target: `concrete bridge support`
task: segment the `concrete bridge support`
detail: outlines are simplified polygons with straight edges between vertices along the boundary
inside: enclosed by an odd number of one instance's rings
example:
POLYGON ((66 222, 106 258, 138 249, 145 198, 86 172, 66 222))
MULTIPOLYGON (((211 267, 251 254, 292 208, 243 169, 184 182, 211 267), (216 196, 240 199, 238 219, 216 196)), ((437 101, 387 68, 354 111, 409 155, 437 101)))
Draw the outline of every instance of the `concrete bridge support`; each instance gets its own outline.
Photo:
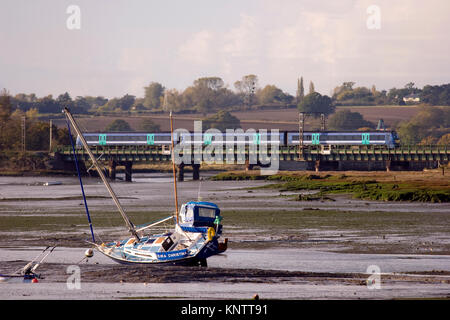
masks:
POLYGON ((200 179, 200 164, 194 164, 192 165, 193 169, 193 180, 196 181, 200 179))
POLYGON ((125 181, 127 182, 131 182, 132 180, 132 166, 133 162, 129 161, 126 161, 128 162, 125 162, 125 181))
POLYGON ((113 161, 109 161, 108 166, 105 170, 106 171, 106 175, 108 176, 110 180, 114 181, 116 178, 117 170, 117 166, 124 166, 125 168, 125 181, 130 182, 132 181, 132 167, 133 163, 132 161, 120 162, 119 162, 112 160, 113 161))
MULTIPOLYGON (((180 182, 184 181, 185 169, 186 165, 183 163, 182 163, 177 166, 177 181, 181 181, 180 182)), ((193 180, 195 181, 200 179, 200 164, 192 164, 193 176, 193 180)))
POLYGON ((181 181, 180 182, 184 181, 184 169, 185 165, 186 164, 182 163, 177 166, 178 167, 177 174, 177 181, 181 181))
POLYGON ((116 178, 116 170, 117 162, 115 161, 111 161, 109 162, 108 173, 108 177, 112 180, 114 181, 116 178))

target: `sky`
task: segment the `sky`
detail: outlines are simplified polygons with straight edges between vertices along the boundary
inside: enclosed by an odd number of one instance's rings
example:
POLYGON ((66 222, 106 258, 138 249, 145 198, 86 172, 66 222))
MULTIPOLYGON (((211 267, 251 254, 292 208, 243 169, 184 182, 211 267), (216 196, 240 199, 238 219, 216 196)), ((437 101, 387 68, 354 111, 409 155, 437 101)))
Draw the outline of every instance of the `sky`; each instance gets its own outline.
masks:
POLYGON ((358 86, 376 86, 378 90, 403 87, 413 81, 419 89, 428 84, 438 85, 450 82, 450 1, 446 0, 341 0, 337 1, 303 0, 168 0, 164 1, 144 0, 121 1, 117 0, 0 0, 0 88, 6 88, 11 94, 34 93, 39 97, 51 94, 56 96, 67 91, 72 97, 90 95, 111 98, 130 94, 143 98, 145 86, 154 81, 170 89, 184 90, 200 77, 214 76, 221 77, 231 90, 234 82, 249 74, 257 74, 260 88, 270 83, 295 96, 298 78, 303 76, 306 91, 311 80, 317 92, 330 95, 335 87, 346 81, 353 81, 358 86), (75 5, 79 10, 79 16, 73 11, 68 9, 75 5))

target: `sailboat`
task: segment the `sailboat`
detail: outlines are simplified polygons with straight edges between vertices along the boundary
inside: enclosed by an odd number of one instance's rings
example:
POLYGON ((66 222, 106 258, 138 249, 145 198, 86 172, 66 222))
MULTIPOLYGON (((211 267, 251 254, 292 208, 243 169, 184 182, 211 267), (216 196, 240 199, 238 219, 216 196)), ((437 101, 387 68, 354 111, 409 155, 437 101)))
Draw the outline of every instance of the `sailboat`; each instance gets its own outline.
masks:
POLYGON ((42 265, 43 261, 51 254, 56 247, 56 246, 48 246, 42 251, 31 261, 23 267, 18 270, 12 274, 0 274, 0 282, 4 282, 13 279, 21 279, 25 282, 28 281, 37 282, 37 279, 42 279, 41 275, 36 273, 37 268, 42 265))
POLYGON ((173 121, 171 112, 170 116, 172 143, 172 159, 174 183, 175 213, 161 220, 138 226, 134 225, 126 214, 123 208, 105 176, 102 169, 90 149, 69 109, 65 107, 63 111, 67 117, 69 133, 71 139, 76 165, 92 236, 92 245, 101 253, 119 263, 126 264, 183 264, 207 266, 207 258, 225 251, 227 246, 227 239, 223 242, 218 242, 222 232, 222 218, 220 210, 216 204, 209 202, 191 201, 184 204, 178 210, 178 202, 175 169, 173 129, 173 121), (80 172, 78 168, 75 149, 70 133, 70 125, 71 123, 104 184, 109 192, 130 233, 129 238, 98 244, 95 240, 89 213, 85 198, 80 172), (170 231, 160 234, 147 234, 151 228, 159 224, 173 221, 174 225, 170 231))

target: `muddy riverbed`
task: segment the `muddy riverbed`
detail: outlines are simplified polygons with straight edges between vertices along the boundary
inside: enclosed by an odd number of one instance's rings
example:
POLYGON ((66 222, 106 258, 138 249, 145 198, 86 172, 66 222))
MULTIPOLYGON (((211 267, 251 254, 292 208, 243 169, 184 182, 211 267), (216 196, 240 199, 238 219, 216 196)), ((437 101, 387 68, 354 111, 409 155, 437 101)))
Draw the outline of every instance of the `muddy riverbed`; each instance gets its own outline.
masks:
MULTIPOLYGON (((294 201, 289 192, 253 188, 267 184, 263 181, 209 181, 204 173, 205 180, 179 183, 180 203, 198 199, 217 203, 223 212, 224 236, 229 239, 229 249, 225 254, 209 258, 208 268, 188 267, 127 267, 115 264, 98 253, 88 261, 81 261, 90 236, 77 177, 0 177, 0 273, 13 272, 34 258, 43 247, 54 244, 59 246, 39 269, 44 278, 37 284, 2 282, 0 298, 84 299, 88 297, 100 299, 140 297, 179 298, 250 298, 255 292, 266 298, 295 299, 357 298, 384 299, 400 297, 446 297, 450 295, 450 203, 432 203, 386 202, 355 200, 345 195, 332 195, 332 200, 316 201, 294 201), (66 283, 69 275, 67 268, 74 265, 80 266, 82 290, 68 290, 66 283), (367 285, 367 280, 371 275, 370 266, 377 266, 381 274, 381 289, 372 290, 367 285)), ((157 220, 173 213, 173 192, 172 179, 169 174, 135 174, 132 183, 114 182, 113 186, 132 221, 136 224, 157 220)), ((84 179, 85 189, 97 239, 103 241, 127 236, 123 223, 104 187, 97 179, 84 179)))

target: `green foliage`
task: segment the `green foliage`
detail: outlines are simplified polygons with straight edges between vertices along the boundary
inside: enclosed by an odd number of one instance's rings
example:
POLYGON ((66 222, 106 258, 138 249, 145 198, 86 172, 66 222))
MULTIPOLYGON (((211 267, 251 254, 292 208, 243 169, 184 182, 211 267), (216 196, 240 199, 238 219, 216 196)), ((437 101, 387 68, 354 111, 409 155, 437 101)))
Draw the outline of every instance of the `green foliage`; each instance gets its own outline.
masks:
POLYGON ((311 80, 309 87, 309 94, 311 94, 315 92, 315 89, 314 84, 311 80))
POLYGON ((5 90, 4 88, 0 94, 0 125, 5 122, 9 119, 12 113, 12 106, 10 96, 6 89, 5 90))
POLYGON ((450 106, 450 84, 446 84, 442 85, 438 85, 434 86, 429 85, 425 85, 421 93, 421 101, 430 105, 441 105, 450 106))
MULTIPOLYGON (((222 173, 213 177, 213 180, 257 180, 280 181, 280 183, 268 185, 260 188, 275 188, 282 192, 286 191, 315 190, 319 191, 317 198, 323 199, 326 194, 351 194, 356 198, 371 200, 392 201, 436 202, 437 203, 450 202, 450 191, 447 189, 440 190, 426 189, 422 186, 417 186, 388 183, 381 183, 374 180, 360 181, 346 181, 346 176, 330 176, 304 175, 300 176, 288 175, 282 175, 266 176, 230 173, 222 173)), ((294 196, 294 199, 300 201, 310 201, 315 199, 294 196)))
POLYGON ((349 110, 342 110, 337 112, 330 117, 328 121, 328 127, 333 130, 354 130, 365 127, 374 128, 375 126, 374 124, 364 119, 360 113, 356 112, 352 112, 349 110))
POLYGON ((401 144, 410 144, 427 143, 425 138, 430 137, 427 141, 432 141, 432 139, 437 140, 442 136, 448 133, 450 125, 450 109, 446 108, 433 107, 429 106, 420 107, 420 111, 409 121, 401 122, 397 128, 397 132, 400 138, 401 144))
POLYGON ((98 110, 100 112, 110 112, 123 111, 129 111, 135 102, 135 96, 127 94, 120 98, 114 98, 109 100, 105 105, 101 106, 98 110))
POLYGON ((143 119, 140 125, 140 129, 143 131, 150 132, 160 132, 160 126, 152 121, 150 118, 147 118, 143 119))
POLYGON ((305 96, 303 100, 298 104, 298 108, 300 112, 307 113, 312 113, 316 116, 320 116, 321 113, 328 115, 334 112, 335 108, 333 105, 331 98, 325 95, 322 95, 316 92, 314 92, 305 96))
POLYGON ((240 122, 240 120, 229 113, 230 112, 224 111, 219 111, 219 112, 212 116, 203 120, 203 128, 206 130, 210 128, 215 128, 221 131, 222 132, 226 132, 226 129, 233 129, 233 130, 241 127, 240 122))
POLYGON ((436 144, 441 145, 450 145, 450 133, 443 135, 437 142, 436 144))
POLYGON ((290 103, 293 99, 293 97, 288 94, 285 94, 282 90, 278 88, 274 85, 266 85, 263 89, 258 91, 256 97, 257 95, 258 102, 261 104, 267 104, 278 103, 276 104, 285 103, 283 104, 290 103))
POLYGON ((148 87, 144 87, 145 91, 144 101, 143 102, 143 106, 148 109, 153 109, 160 108, 162 104, 162 101, 164 93, 164 88, 161 84, 156 82, 152 82, 148 87))
POLYGON ((133 130, 129 124, 129 123, 124 120, 120 119, 116 119, 108 125, 105 129, 105 131, 112 132, 128 132, 133 131, 133 130))
POLYGON ((304 89, 303 78, 302 76, 299 80, 298 78, 297 89, 296 95, 297 101, 297 103, 300 103, 303 99, 305 95, 304 89))

